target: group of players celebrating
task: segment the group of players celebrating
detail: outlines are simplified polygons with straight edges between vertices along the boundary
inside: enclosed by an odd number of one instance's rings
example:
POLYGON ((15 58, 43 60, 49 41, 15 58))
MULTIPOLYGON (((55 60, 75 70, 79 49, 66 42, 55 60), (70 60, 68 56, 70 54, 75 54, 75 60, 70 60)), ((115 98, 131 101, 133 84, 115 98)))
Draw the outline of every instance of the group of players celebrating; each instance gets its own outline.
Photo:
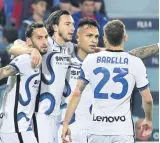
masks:
POLYGON ((97 22, 89 18, 84 18, 80 20, 76 36, 77 44, 71 43, 72 38, 74 31, 74 22, 71 15, 66 10, 59 10, 52 13, 48 18, 44 24, 40 23, 33 23, 26 29, 26 42, 17 40, 11 48, 10 53, 15 57, 9 65, 0 69, 0 79, 8 77, 7 89, 3 99, 3 103, 1 109, 3 116, 0 131, 0 138, 2 143, 66 143, 70 142, 77 143, 111 143, 115 142, 122 143, 134 143, 134 134, 130 108, 131 95, 135 84, 142 96, 145 115, 145 119, 142 124, 143 135, 146 136, 152 133, 152 97, 148 85, 149 82, 146 73, 146 69, 141 59, 151 56, 159 52, 158 44, 142 47, 134 49, 126 53, 123 48, 124 44, 127 38, 125 26, 120 20, 113 20, 107 23, 104 27, 104 42, 106 47, 102 49, 97 47, 99 38, 99 26, 97 22))

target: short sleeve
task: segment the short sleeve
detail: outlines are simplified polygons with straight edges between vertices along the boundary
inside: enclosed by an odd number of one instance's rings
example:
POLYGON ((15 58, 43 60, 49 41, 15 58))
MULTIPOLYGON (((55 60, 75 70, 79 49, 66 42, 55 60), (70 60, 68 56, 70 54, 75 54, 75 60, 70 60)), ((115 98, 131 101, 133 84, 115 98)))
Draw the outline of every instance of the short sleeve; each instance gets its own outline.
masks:
POLYGON ((135 76, 136 82, 136 87, 140 90, 138 91, 143 91, 144 90, 148 87, 149 83, 146 71, 146 68, 141 59, 139 59, 136 64, 137 64, 135 71, 136 70, 135 76))
POLYGON ((90 80, 89 76, 90 68, 90 63, 89 65, 90 61, 89 63, 90 59, 90 57, 88 54, 87 58, 83 61, 80 71, 80 74, 79 79, 83 80, 88 84, 90 80))
POLYGON ((19 74, 24 74, 28 72, 28 71, 31 67, 31 58, 29 54, 25 54, 21 55, 17 57, 10 62, 10 66, 11 65, 16 68, 19 74))

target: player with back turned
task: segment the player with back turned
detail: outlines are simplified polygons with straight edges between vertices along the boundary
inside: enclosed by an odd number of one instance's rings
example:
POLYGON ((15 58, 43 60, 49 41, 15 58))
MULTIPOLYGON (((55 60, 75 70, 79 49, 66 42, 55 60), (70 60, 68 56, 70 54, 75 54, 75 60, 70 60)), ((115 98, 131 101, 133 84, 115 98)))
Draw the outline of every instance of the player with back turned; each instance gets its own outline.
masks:
POLYGON ((91 100, 93 100, 92 119, 91 124, 89 131, 88 142, 91 143, 107 143, 120 142, 134 143, 134 137, 133 126, 131 117, 130 104, 131 94, 135 85, 139 90, 142 96, 143 102, 143 106, 145 114, 145 119, 141 124, 144 136, 151 134, 152 130, 152 108, 153 104, 152 97, 148 85, 149 84, 146 73, 146 69, 143 63, 140 58, 134 57, 123 51, 123 47, 124 43, 127 39, 127 36, 124 24, 118 20, 113 20, 108 23, 104 28, 104 41, 107 47, 106 51, 88 55, 84 61, 81 68, 80 77, 78 81, 70 102, 67 109, 65 119, 63 124, 62 139, 64 143, 69 141, 64 137, 68 134, 71 141, 71 133, 68 127, 69 122, 80 100, 80 96, 88 83, 92 88, 93 95, 91 100))

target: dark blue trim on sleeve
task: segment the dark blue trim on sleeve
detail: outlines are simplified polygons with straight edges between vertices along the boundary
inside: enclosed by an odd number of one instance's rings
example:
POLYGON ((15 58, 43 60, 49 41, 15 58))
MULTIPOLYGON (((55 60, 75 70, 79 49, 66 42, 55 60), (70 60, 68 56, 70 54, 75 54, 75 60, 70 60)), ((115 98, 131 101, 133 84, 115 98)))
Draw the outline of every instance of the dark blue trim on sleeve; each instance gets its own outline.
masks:
POLYGON ((149 84, 146 85, 140 88, 137 89, 140 91, 142 91, 146 89, 147 87, 148 89, 149 84))
POLYGON ((90 82, 88 80, 82 77, 79 77, 79 79, 85 81, 86 85, 87 84, 90 82))
POLYGON ((16 68, 17 72, 20 72, 19 68, 14 64, 16 63, 12 63, 8 64, 16 68))
POLYGON ((85 74, 82 68, 80 68, 80 74, 79 79, 83 80, 83 82, 84 80, 87 85, 89 82, 85 77, 85 74))

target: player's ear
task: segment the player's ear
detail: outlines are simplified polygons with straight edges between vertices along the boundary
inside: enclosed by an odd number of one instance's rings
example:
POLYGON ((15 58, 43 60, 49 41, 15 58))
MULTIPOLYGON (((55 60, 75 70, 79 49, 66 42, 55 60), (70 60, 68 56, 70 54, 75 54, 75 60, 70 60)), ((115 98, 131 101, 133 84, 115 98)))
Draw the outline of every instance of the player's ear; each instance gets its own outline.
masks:
POLYGON ((79 33, 77 31, 76 38, 77 42, 79 42, 79 33))
POLYGON ((124 36, 124 41, 125 43, 128 39, 128 35, 126 33, 124 36))
POLYGON ((55 23, 55 25, 53 25, 53 29, 55 33, 56 32, 58 31, 58 27, 55 23))
POLYGON ((106 45, 107 44, 107 40, 105 35, 103 36, 104 44, 106 45))

